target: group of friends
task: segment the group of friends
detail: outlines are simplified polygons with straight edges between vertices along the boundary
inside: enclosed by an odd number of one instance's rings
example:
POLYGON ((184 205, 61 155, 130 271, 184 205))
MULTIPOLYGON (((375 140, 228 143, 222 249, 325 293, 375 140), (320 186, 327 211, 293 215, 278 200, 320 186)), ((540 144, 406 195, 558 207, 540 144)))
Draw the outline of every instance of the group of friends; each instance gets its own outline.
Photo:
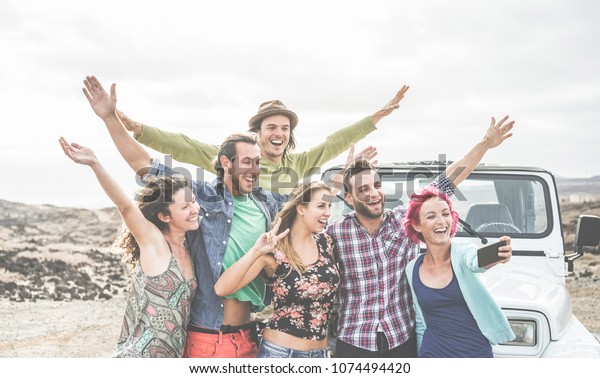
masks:
MULTIPOLYGON (((515 338, 505 317, 476 275, 494 266, 477 267, 476 246, 453 241, 458 217, 449 198, 487 152, 509 138, 514 124, 507 116, 491 122, 483 137, 465 156, 448 166, 430 185, 412 196, 409 203, 386 211, 381 180, 372 162, 377 150, 370 147, 355 155, 353 145, 375 130, 378 122, 398 108, 409 87, 403 86, 383 108, 353 124, 332 133, 320 144, 302 153, 293 153, 298 116, 277 99, 260 105, 257 114, 250 119, 248 131, 232 134, 217 146, 136 122, 118 109, 115 83, 108 93, 95 76, 87 76, 83 91, 96 115, 102 119, 120 154, 146 185, 132 200, 101 164, 91 149, 59 138, 64 153, 75 162, 89 166, 123 218, 125 226, 115 241, 132 267, 132 284, 114 357, 330 357, 328 335, 335 301, 340 302, 335 357, 379 358, 446 357, 493 357, 492 346, 515 338), (216 180, 208 182, 183 177, 158 159, 153 159, 143 145, 216 174, 216 180), (309 179, 316 170, 348 149, 349 155, 342 173, 329 184, 309 179), (329 222, 332 199, 341 194, 354 211, 338 221, 329 222), (257 326, 256 314, 263 313, 267 304, 269 316, 257 326), (418 254, 424 242, 426 253, 418 254)), ((509 237, 502 237, 508 244, 499 248, 500 263, 508 262, 512 254, 509 237)))

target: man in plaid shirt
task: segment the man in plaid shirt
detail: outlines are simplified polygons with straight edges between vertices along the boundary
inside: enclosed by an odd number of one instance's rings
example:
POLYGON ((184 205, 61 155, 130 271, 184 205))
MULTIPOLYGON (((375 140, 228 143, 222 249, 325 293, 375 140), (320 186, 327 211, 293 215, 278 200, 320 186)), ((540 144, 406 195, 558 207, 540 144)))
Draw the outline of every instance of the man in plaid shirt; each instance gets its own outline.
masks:
MULTIPOLYGON (((385 199, 380 179, 374 168, 366 160, 358 160, 344 171, 345 198, 355 211, 329 226, 326 231, 336 240, 342 279, 339 294, 339 320, 335 357, 384 357, 405 358, 416 357, 416 341, 413 305, 405 274, 406 264, 418 254, 420 245, 410 241, 403 231, 402 223, 406 210, 406 206, 399 206, 391 210, 384 210, 385 199)), ((454 193, 453 189, 467 177, 477 165, 488 150, 499 145, 510 136, 514 121, 508 122, 507 115, 497 123, 494 118, 483 139, 461 159, 455 162, 436 178, 433 184, 450 196, 454 193)))

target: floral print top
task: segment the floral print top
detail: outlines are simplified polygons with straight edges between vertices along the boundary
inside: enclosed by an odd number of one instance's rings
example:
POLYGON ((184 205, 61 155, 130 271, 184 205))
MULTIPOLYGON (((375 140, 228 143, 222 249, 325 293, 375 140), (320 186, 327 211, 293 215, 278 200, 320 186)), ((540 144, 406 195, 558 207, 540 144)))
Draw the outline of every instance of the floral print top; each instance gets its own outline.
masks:
POLYGON ((276 330, 301 338, 311 340, 323 340, 326 336, 334 301, 340 281, 339 272, 334 260, 335 246, 333 239, 326 233, 314 234, 319 254, 316 262, 307 266, 305 272, 301 275, 292 269, 286 256, 280 250, 276 250, 274 254, 277 265, 274 275, 266 280, 273 293, 273 313, 266 327, 276 330))

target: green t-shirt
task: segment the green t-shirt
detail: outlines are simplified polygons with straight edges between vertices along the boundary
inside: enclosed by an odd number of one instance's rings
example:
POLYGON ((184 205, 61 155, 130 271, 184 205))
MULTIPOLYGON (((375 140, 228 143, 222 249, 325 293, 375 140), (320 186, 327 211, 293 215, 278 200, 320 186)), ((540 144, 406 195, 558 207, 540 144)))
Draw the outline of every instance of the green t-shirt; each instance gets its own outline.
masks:
MULTIPOLYGON (((256 241, 266 230, 267 221, 263 213, 260 209, 248 195, 234 196, 234 215, 232 220, 231 231, 223 260, 223 270, 229 268, 254 246, 256 241)), ((257 312, 264 308, 265 282, 263 278, 258 276, 246 286, 224 298, 235 298, 243 302, 251 302, 253 306, 252 311, 257 312)))
MULTIPOLYGON (((259 176, 259 185, 266 190, 282 194, 289 194, 298 181, 315 173, 322 165, 338 156, 349 148, 351 144, 357 142, 376 129, 370 116, 369 116, 351 125, 336 131, 330 135, 321 143, 305 152, 297 153, 288 153, 279 164, 266 159, 261 159, 261 172, 259 176)), ((166 132, 150 126, 144 125, 142 133, 136 137, 139 142, 162 153, 173 155, 174 159, 180 162, 192 164, 210 172, 215 173, 213 166, 219 147, 192 139, 180 133, 166 132)))

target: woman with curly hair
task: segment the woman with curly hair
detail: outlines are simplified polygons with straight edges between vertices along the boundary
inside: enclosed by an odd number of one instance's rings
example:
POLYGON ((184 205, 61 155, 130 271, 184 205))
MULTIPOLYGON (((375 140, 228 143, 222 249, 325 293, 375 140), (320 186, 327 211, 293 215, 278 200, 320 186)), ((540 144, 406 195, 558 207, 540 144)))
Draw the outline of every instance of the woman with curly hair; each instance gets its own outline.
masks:
POLYGON ((61 136, 60 143, 65 154, 74 162, 90 166, 104 190, 118 209, 126 227, 118 237, 116 244, 124 250, 123 259, 131 264, 133 271, 132 287, 128 297, 121 334, 113 357, 181 357, 185 346, 186 330, 189 319, 191 301, 197 285, 191 257, 185 240, 186 232, 199 229, 199 209, 188 182, 181 177, 159 177, 149 182, 137 197, 138 206, 132 201, 96 158, 92 150, 74 143, 70 144, 61 136))
POLYGON ((328 356, 327 331, 335 297, 339 283, 339 273, 334 259, 335 251, 333 239, 323 232, 330 214, 330 208, 333 192, 332 188, 322 182, 304 182, 294 188, 282 210, 277 214, 275 223, 271 231, 262 235, 251 249, 239 260, 223 273, 215 285, 215 292, 221 296, 234 292, 256 278, 259 274, 263 274, 273 295, 273 312, 264 330, 257 357, 290 357, 323 358, 328 356))

